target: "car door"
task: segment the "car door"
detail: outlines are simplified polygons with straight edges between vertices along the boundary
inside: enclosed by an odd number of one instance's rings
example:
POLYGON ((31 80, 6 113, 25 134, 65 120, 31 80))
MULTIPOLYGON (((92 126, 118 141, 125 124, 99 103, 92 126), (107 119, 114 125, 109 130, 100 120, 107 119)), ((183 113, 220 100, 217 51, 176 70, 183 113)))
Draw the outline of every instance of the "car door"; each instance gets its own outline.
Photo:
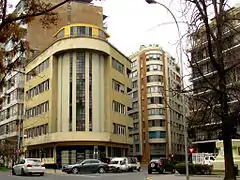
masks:
POLYGON ((96 160, 91 160, 90 163, 91 163, 89 167, 91 173, 92 172, 97 172, 100 165, 100 161, 96 160))
POLYGON ((82 173, 86 173, 91 172, 91 160, 86 160, 82 162, 80 168, 80 172, 82 173))
POLYGON ((20 175, 21 174, 21 170, 25 163, 25 160, 20 160, 18 164, 14 167, 14 170, 17 175, 20 175))

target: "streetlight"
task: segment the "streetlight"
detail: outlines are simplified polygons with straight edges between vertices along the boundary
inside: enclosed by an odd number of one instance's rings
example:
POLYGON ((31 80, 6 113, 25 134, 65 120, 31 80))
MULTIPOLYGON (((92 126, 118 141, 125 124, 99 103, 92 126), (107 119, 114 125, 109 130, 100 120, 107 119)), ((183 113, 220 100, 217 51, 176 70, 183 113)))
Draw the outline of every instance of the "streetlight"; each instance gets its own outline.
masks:
MULTIPOLYGON (((181 34, 178 22, 175 16, 169 8, 163 4, 155 0, 144 0, 149 4, 158 4, 165 8, 171 15, 173 18, 176 24, 178 32, 179 40, 179 45, 180 55, 179 59, 181 68, 181 74, 182 78, 184 77, 183 74, 183 68, 182 51, 182 41, 181 34)), ((188 137, 187 130, 187 124, 184 111, 185 111, 185 105, 184 107, 185 99, 184 95, 183 97, 183 112, 184 130, 184 135, 185 153, 185 157, 186 175, 186 180, 189 180, 189 176, 188 159, 188 145, 187 141, 188 137)), ((184 89, 184 83, 182 80, 182 86, 184 89)))

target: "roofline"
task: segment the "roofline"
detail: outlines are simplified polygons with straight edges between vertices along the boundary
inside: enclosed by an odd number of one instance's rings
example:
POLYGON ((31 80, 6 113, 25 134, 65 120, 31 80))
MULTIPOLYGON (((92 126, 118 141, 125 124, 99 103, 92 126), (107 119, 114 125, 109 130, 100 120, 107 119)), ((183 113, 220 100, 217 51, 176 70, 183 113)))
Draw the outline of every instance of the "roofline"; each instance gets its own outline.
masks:
MULTIPOLYGON (((26 65, 26 66, 33 61, 39 56, 47 50, 54 44, 59 41, 64 39, 79 38, 79 37, 66 37, 58 39, 57 39, 54 41, 48 46, 37 54, 37 55, 30 59, 30 60, 26 65)), ((130 59, 118 49, 116 47, 106 40, 101 39, 92 37, 81 37, 82 38, 87 38, 100 40, 105 42, 111 47, 114 49, 120 54, 124 57, 131 63, 130 59)))

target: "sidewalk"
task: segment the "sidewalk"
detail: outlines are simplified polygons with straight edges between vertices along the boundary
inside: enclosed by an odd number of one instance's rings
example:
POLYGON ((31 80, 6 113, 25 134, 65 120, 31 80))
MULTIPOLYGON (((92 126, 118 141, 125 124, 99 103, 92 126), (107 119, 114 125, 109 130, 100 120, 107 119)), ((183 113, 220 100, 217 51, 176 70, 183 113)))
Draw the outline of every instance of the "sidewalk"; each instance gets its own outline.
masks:
POLYGON ((67 174, 65 173, 60 170, 50 169, 46 169, 45 172, 47 174, 67 174))

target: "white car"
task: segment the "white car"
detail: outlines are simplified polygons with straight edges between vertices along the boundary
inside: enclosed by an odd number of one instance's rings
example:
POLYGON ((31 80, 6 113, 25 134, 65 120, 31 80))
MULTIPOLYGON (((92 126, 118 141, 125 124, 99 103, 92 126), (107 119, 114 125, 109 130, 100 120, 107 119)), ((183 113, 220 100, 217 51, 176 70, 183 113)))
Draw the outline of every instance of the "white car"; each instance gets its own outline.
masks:
POLYGON ((42 163, 39 159, 31 158, 25 158, 27 159, 22 159, 19 163, 13 166, 12 171, 12 175, 26 175, 39 174, 40 176, 44 176, 45 171, 45 167, 44 163, 42 163))
POLYGON ((204 165, 213 165, 215 160, 216 159, 212 156, 206 156, 205 158, 204 156, 204 161, 201 163, 204 165))

